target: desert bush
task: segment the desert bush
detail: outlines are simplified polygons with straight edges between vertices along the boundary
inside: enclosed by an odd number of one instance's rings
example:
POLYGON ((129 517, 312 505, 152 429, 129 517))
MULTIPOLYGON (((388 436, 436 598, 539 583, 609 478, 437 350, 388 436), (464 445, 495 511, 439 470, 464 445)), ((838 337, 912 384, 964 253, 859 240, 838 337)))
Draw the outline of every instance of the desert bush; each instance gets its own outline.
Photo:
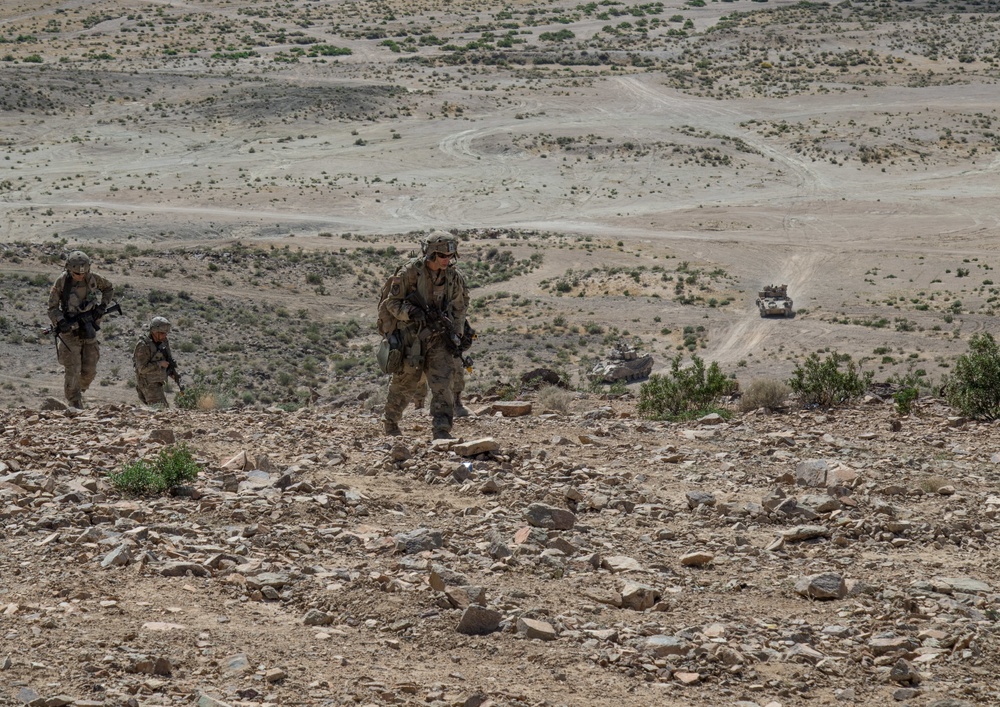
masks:
POLYGON ((763 378, 752 381, 740 399, 739 409, 742 413, 762 408, 772 410, 784 406, 792 389, 782 381, 768 378, 763 378))
POLYGON ((719 398, 735 391, 738 383, 724 375, 715 361, 706 367, 704 361, 696 355, 692 356, 691 365, 685 368, 681 367, 682 356, 674 357, 669 375, 652 374, 647 383, 641 384, 638 413, 647 419, 668 420, 691 419, 716 411, 726 417, 730 412, 720 408, 716 403, 719 398))
POLYGON ((969 352, 958 357, 954 365, 953 373, 946 377, 944 383, 944 396, 948 403, 963 414, 977 419, 992 420, 1000 418, 1000 350, 994 337, 988 332, 974 334, 969 341, 969 352))
POLYGON ((569 412, 569 406, 573 396, 572 392, 558 386, 548 385, 539 389, 537 397, 537 402, 543 409, 556 411, 564 414, 569 412))
POLYGON ((807 405, 834 406, 848 402, 861 396, 871 383, 874 374, 870 372, 861 373, 858 365, 849 354, 839 354, 833 351, 822 361, 817 353, 811 353, 802 366, 798 363, 788 384, 793 391, 798 394, 802 403, 807 405))
POLYGON ((123 465, 121 471, 107 474, 109 481, 118 490, 127 494, 140 496, 160 494, 194 480, 198 474, 199 468, 187 446, 181 445, 162 449, 153 461, 141 460, 123 465))

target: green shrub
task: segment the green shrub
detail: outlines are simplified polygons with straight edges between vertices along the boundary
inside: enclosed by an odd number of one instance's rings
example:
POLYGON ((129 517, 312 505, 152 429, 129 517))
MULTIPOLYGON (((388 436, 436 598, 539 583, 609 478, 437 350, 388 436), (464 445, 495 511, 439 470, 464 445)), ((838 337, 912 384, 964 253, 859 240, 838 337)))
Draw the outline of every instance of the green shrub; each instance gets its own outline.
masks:
POLYGON ((647 383, 641 384, 638 413, 647 419, 668 420, 693 419, 714 411, 728 417, 728 412, 715 405, 719 397, 736 392, 737 382, 723 375, 717 363, 713 362, 707 367, 697 355, 692 356, 691 366, 681 368, 682 357, 678 355, 673 359, 669 375, 652 374, 647 383))
POLYGON ((768 378, 753 380, 740 399, 739 408, 741 412, 747 412, 763 408, 769 410, 784 407, 791 390, 784 382, 768 378))
POLYGON ((792 376, 788 383, 792 390, 799 395, 802 403, 808 405, 812 404, 828 407, 844 403, 860 397, 868 388, 874 376, 873 372, 861 373, 858 366, 849 354, 839 354, 834 352, 829 354, 825 360, 821 360, 818 354, 812 353, 806 360, 804 366, 797 364, 792 376))
POLYGON ((896 390, 893 394, 893 398, 896 405, 897 412, 901 415, 909 415, 912 411, 913 405, 919 397, 920 393, 921 375, 915 372, 911 371, 903 375, 896 375, 890 378, 889 382, 896 386, 896 390))
POLYGON ((980 333, 972 336, 969 341, 969 351, 956 359, 953 373, 946 377, 944 383, 944 396, 948 403, 963 414, 977 419, 992 420, 1000 418, 1000 350, 994 337, 988 333, 980 333))
POLYGON ((140 496, 160 494, 194 480, 197 476, 199 469, 190 451, 184 445, 169 447, 162 449, 153 461, 142 460, 124 465, 119 473, 109 473, 108 478, 111 484, 120 491, 127 494, 140 496))

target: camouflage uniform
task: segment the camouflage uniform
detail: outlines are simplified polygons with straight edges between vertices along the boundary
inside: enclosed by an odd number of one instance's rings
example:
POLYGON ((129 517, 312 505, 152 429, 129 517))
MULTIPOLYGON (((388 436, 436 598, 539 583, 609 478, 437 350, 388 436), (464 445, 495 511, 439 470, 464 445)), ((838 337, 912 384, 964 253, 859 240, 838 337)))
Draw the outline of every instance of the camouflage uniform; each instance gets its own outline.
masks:
POLYGON ((114 294, 114 287, 107 279, 90 272, 90 260, 84 253, 76 251, 67 259, 67 269, 56 281, 50 291, 48 302, 48 316, 56 332, 57 360, 64 368, 64 395, 71 406, 83 408, 82 395, 94 380, 100 355, 99 345, 96 336, 90 336, 85 325, 80 321, 81 317, 91 318, 96 330, 106 307, 110 304, 114 294), (85 275, 81 281, 73 281, 72 273, 85 275))
POLYGON ((422 321, 424 313, 421 308, 437 308, 450 319, 456 331, 463 331, 469 298, 465 279, 457 269, 447 267, 435 271, 428 263, 433 263, 438 252, 447 257, 457 256, 457 241, 450 234, 437 232, 425 239, 424 256, 407 262, 388 282, 388 294, 382 305, 385 311, 380 313, 380 321, 387 319, 403 339, 403 369, 392 375, 382 420, 387 434, 399 434, 398 424, 407 405, 413 400, 421 385, 421 379, 425 376, 432 395, 430 408, 434 438, 448 437, 453 424, 454 412, 453 380, 456 368, 454 355, 447 350, 442 334, 436 334, 422 321))
POLYGON ((168 376, 168 370, 175 365, 166 337, 160 342, 154 341, 153 334, 159 332, 168 333, 171 325, 164 317, 155 317, 149 328, 149 334, 137 343, 134 350, 133 360, 136 377, 136 388, 140 402, 147 405, 158 405, 169 406, 164 391, 164 386, 168 376), (164 362, 170 365, 164 367, 164 362))

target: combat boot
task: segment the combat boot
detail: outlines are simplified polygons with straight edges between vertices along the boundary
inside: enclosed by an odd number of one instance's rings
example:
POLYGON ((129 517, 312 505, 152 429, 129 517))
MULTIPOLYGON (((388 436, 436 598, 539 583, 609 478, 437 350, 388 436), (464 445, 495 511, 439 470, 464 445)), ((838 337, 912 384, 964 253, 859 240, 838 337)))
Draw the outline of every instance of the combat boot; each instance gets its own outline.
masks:
POLYGON ((82 395, 78 395, 69 401, 70 407, 77 409, 84 409, 84 405, 82 395))
POLYGON ((454 417, 468 417, 470 414, 469 410, 462 404, 461 399, 461 393, 455 393, 454 400, 454 417))
POLYGON ((453 439, 452 435, 451 435, 449 430, 441 428, 437 428, 439 429, 434 429, 432 437, 433 440, 446 439, 453 439))
POLYGON ((398 423, 388 420, 383 420, 384 428, 384 434, 391 436, 400 436, 402 433, 398 423))

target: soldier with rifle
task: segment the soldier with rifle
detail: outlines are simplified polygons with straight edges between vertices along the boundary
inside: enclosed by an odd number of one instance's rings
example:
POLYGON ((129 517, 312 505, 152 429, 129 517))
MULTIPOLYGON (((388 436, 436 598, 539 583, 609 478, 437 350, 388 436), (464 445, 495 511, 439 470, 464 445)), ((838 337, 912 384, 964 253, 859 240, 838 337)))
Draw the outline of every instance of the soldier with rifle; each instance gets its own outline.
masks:
POLYGON ((100 355, 97 332, 100 328, 100 321, 107 312, 116 309, 120 312, 120 307, 112 304, 114 288, 108 280, 91 272, 91 259, 83 251, 73 251, 67 258, 64 273, 57 279, 50 292, 48 303, 48 316, 51 322, 56 344, 58 362, 64 367, 64 395, 71 406, 80 409, 84 408, 82 395, 94 380, 100 355))
POLYGON ((136 376, 136 389, 140 400, 143 404, 169 406, 164 391, 164 385, 168 377, 173 379, 181 390, 184 390, 176 363, 170 351, 168 339, 171 324, 165 317, 157 316, 152 319, 148 328, 149 335, 138 342, 134 350, 133 359, 136 376))
POLYGON ((458 254, 457 239, 447 232, 435 231, 422 241, 422 256, 412 259, 397 270, 384 286, 384 295, 379 305, 378 324, 380 333, 399 344, 400 362, 393 373, 382 418, 385 434, 400 435, 399 423, 404 410, 413 399, 421 384, 421 378, 425 376, 431 395, 430 409, 434 439, 449 438, 455 416, 453 382, 456 367, 455 358, 463 358, 460 332, 465 332, 465 319, 469 301, 468 288, 462 275, 456 268, 449 267, 458 254))

